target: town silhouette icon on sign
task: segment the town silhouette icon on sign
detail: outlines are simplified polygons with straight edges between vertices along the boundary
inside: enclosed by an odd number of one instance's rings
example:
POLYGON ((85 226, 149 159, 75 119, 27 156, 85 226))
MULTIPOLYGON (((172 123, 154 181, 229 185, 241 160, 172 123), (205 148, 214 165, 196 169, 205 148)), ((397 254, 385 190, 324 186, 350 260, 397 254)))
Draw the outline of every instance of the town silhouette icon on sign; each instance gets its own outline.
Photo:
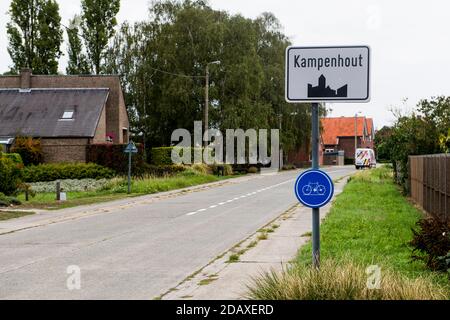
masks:
POLYGON ((308 98, 327 97, 347 97, 347 92, 348 86, 347 84, 341 87, 336 90, 331 89, 330 87, 326 85, 326 79, 324 75, 323 74, 319 77, 318 82, 318 86, 313 87, 313 85, 312 84, 308 84, 308 98))

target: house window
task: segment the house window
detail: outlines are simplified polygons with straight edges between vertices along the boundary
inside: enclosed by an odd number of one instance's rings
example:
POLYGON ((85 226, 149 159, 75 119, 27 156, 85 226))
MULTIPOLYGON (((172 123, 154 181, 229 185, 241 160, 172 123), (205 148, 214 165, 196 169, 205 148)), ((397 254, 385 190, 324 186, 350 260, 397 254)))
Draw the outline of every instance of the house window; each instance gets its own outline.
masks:
POLYGON ((74 111, 65 111, 62 116, 61 119, 62 120, 71 120, 73 119, 74 111))

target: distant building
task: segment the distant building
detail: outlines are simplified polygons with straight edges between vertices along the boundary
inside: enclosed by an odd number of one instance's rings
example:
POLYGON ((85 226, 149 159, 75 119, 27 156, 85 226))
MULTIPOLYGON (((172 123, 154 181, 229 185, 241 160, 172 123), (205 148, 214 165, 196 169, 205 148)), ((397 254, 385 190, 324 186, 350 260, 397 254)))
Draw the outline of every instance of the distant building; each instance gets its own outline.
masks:
POLYGON ((374 148, 374 130, 373 119, 364 117, 356 117, 356 127, 355 124, 355 117, 338 117, 334 118, 330 117, 321 119, 322 134, 321 135, 322 149, 326 158, 327 153, 336 153, 339 151, 344 151, 344 157, 348 159, 354 159, 355 149, 355 132, 356 130, 357 148, 374 148))
POLYGON ((30 69, 24 69, 18 76, 0 76, 0 148, 7 149, 16 136, 29 136, 37 138, 41 138, 45 162, 86 162, 86 146, 90 144, 102 144, 109 143, 118 144, 127 143, 129 136, 129 121, 118 76, 90 76, 32 75, 30 69))
POLYGON ((308 84, 308 97, 314 98, 315 97, 347 97, 347 93, 348 87, 349 86, 345 85, 341 87, 336 90, 331 89, 330 87, 326 85, 326 79, 324 75, 321 75, 318 80, 318 86, 313 87, 312 84, 308 84))

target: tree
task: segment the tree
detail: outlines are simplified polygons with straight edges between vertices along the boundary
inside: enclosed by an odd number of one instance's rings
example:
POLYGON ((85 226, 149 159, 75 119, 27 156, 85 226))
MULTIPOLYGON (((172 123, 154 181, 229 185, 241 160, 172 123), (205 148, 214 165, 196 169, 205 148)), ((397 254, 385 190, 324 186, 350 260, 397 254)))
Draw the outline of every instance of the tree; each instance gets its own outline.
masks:
POLYGON ((390 139, 393 131, 393 127, 385 126, 376 132, 374 141, 376 152, 377 158, 380 160, 391 160, 391 149, 392 151, 391 139, 390 139))
POLYGON ((81 0, 82 12, 82 25, 81 23, 82 35, 86 48, 88 57, 88 61, 95 74, 100 74, 102 70, 102 64, 109 40, 115 35, 114 27, 117 25, 116 16, 120 8, 120 0, 81 0))
POLYGON ((281 31, 280 23, 272 14, 266 13, 255 19, 248 19, 238 15, 231 15, 226 12, 214 10, 203 1, 155 1, 150 8, 150 19, 133 25, 123 24, 114 38, 106 56, 106 72, 120 74, 126 104, 128 108, 133 132, 143 138, 148 146, 170 146, 172 130, 183 127, 193 132, 193 122, 202 120, 204 103, 205 69, 209 62, 220 60, 221 65, 210 65, 210 126, 223 132, 227 129, 263 129, 279 128, 281 119, 281 141, 285 151, 309 145, 310 133, 310 107, 303 104, 287 104, 284 97, 284 57, 289 41, 281 31))
POLYGON ((430 122, 434 124, 439 134, 446 135, 450 127, 450 97, 440 96, 429 99, 420 100, 417 106, 418 111, 430 122))
POLYGON ((41 74, 56 74, 58 70, 58 60, 61 54, 60 47, 63 40, 60 22, 61 18, 59 14, 59 5, 53 0, 12 0, 10 5, 9 14, 11 19, 7 26, 7 32, 9 40, 8 51, 13 62, 12 72, 17 73, 21 68, 28 67, 32 69, 34 73, 41 74))
POLYGON ((90 73, 89 66, 85 55, 83 52, 83 46, 79 34, 80 17, 76 15, 71 21, 70 19, 69 28, 67 29, 68 43, 68 55, 69 59, 67 68, 66 69, 67 74, 75 75, 78 74, 86 74, 90 73))

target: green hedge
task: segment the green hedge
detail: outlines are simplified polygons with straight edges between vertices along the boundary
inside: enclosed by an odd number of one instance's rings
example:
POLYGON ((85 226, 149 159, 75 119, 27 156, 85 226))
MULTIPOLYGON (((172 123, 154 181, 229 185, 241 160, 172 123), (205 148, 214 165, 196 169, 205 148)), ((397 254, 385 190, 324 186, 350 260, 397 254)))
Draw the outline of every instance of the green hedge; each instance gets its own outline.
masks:
POLYGON ((0 192, 9 196, 15 194, 21 182, 22 174, 22 169, 23 165, 15 163, 9 158, 4 156, 4 154, 0 156, 0 192))
MULTIPOLYGON (((118 174, 125 175, 128 173, 128 154, 124 153, 124 149, 126 148, 127 144, 119 144, 115 145, 109 144, 94 144, 87 146, 87 162, 95 163, 113 170, 118 174)), ((144 173, 142 169, 145 165, 143 146, 142 144, 135 144, 138 149, 138 153, 132 155, 132 169, 133 175, 140 175, 144 173)))
POLYGON ((14 197, 7 196, 4 194, 0 192, 0 207, 8 207, 11 205, 20 205, 21 203, 22 202, 14 197))
POLYGON ((23 164, 22 158, 20 154, 16 153, 1 153, 0 151, 0 157, 2 156, 11 160, 16 164, 23 164))
MULTIPOLYGON (((152 148, 151 151, 151 163, 154 165, 172 165, 173 163, 171 157, 173 148, 179 148, 181 147, 159 147, 157 148, 152 148)), ((195 153, 201 153, 197 155, 201 159, 202 159, 202 155, 203 149, 201 148, 193 148, 187 147, 189 148, 182 148, 183 149, 182 153, 180 150, 180 156, 182 156, 184 151, 185 152, 190 152, 191 154, 191 162, 194 163, 195 153)))
POLYGON ((66 179, 101 179, 105 178, 108 179, 115 176, 115 172, 111 169, 92 163, 84 164, 86 163, 58 163, 56 164, 45 164, 34 166, 28 166, 23 169, 23 181, 28 182, 39 182, 52 181, 66 179))
POLYGON ((172 175, 178 173, 184 172, 186 169, 185 167, 178 165, 158 165, 160 166, 146 164, 144 169, 145 173, 151 175, 159 177, 162 177, 168 175, 172 175))

